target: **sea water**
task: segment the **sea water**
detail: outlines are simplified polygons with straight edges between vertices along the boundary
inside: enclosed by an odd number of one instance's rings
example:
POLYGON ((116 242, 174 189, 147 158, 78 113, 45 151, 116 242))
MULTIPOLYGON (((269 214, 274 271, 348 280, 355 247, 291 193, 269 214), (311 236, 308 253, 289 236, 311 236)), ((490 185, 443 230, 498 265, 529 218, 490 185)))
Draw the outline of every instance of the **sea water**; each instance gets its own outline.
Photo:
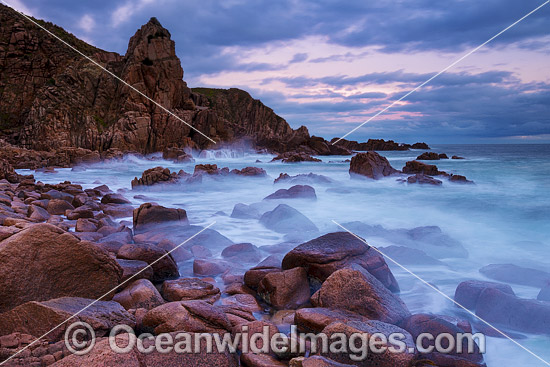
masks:
MULTIPOLYGON (((318 200, 288 200, 284 201, 301 212, 317 225, 321 234, 342 230, 334 222, 342 224, 357 221, 390 229, 436 226, 467 249, 470 257, 441 259, 442 265, 407 265, 408 269, 452 298, 457 285, 462 281, 472 279, 487 280, 478 270, 487 264, 514 264, 550 272, 550 145, 527 145, 435 145, 431 151, 461 156, 464 160, 441 160, 428 162, 447 172, 466 176, 474 185, 451 183, 442 178, 443 186, 409 185, 391 177, 378 180, 350 179, 348 156, 321 156, 322 162, 306 162, 291 164, 271 161, 272 155, 230 151, 204 152, 192 163, 175 163, 162 160, 159 155, 146 158, 127 156, 123 160, 87 165, 85 171, 58 168, 55 174, 20 170, 24 174, 34 173, 36 179, 46 183, 56 183, 68 180, 89 189, 103 183, 124 194, 136 207, 145 201, 133 198, 138 194, 147 195, 147 200, 171 207, 180 207, 186 210, 192 224, 205 226, 215 222, 211 227, 236 243, 249 242, 259 247, 278 244, 288 240, 285 236, 267 229, 256 220, 234 219, 229 216, 236 203, 255 204, 278 189, 291 187, 288 183, 274 185, 273 181, 281 173, 292 175, 312 173, 326 176, 332 180, 331 184, 313 183, 318 200), (177 184, 143 192, 131 191, 131 180, 148 168, 162 166, 174 171, 183 170, 192 174, 195 164, 211 163, 231 169, 252 166, 265 168, 268 178, 235 177, 207 180, 197 186, 177 184)), ((401 287, 401 296, 412 313, 424 312, 469 317, 451 302, 396 265, 388 261, 401 287)), ((487 366, 539 366, 543 363, 507 339, 490 337, 487 341, 487 366)), ((523 334, 517 341, 546 360, 550 360, 550 336, 523 334)), ((407 161, 414 160, 423 150, 381 152, 394 168, 401 169, 407 161)), ((535 298, 541 289, 512 284, 514 290, 519 297, 535 298)), ((391 238, 377 237, 365 238, 374 246, 402 245, 391 238)), ((270 210, 278 204, 264 202, 262 210, 270 210)), ((223 248, 212 247, 211 251, 218 257, 223 248)), ((190 269, 181 269, 182 274, 188 274, 190 269)))

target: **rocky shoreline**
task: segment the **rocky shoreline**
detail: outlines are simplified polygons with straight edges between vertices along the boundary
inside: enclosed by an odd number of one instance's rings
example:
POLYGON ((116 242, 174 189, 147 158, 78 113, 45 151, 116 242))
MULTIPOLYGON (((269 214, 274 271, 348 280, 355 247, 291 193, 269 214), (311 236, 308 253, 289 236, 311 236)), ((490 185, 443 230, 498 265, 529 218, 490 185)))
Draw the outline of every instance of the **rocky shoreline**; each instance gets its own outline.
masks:
MULTIPOLYGON (((119 356, 110 350, 105 337, 115 325, 126 324, 138 331, 156 334, 183 331, 194 333, 236 333, 246 327, 250 330, 261 330, 264 325, 275 332, 288 333, 290 325, 296 325, 301 332, 335 334, 402 332, 411 341, 422 333, 455 333, 476 330, 490 331, 473 318, 445 315, 411 314, 399 296, 399 285, 383 256, 364 242, 346 232, 328 233, 298 245, 292 242, 264 248, 248 243, 235 243, 214 230, 196 226, 189 222, 186 211, 147 202, 136 207, 120 193, 112 192, 105 184, 89 190, 68 182, 53 185, 36 182, 32 176, 19 176, 7 163, 3 163, 0 180, 0 320, 0 357, 5 359, 98 298, 103 298, 76 318, 93 326, 99 342, 87 356, 72 355, 62 341, 65 325, 10 360, 8 366, 132 365, 139 359, 144 366, 160 366, 170 362, 196 365, 245 366, 372 366, 372 359, 358 362, 341 353, 290 355, 271 352, 264 354, 153 354, 140 358, 138 352, 119 356), (213 256, 209 248, 213 243, 224 248, 220 257, 213 256), (132 222, 118 219, 132 217, 132 222)), ((487 320, 518 332, 547 333, 550 308, 544 288, 538 301, 518 298, 510 287, 499 283, 468 281, 458 285, 454 299, 487 320)), ((319 233, 317 227, 308 218, 284 202, 288 200, 316 200, 315 189, 306 185, 295 185, 287 189, 280 189, 264 199, 282 202, 274 210, 265 212, 244 204, 236 204, 231 217, 255 219, 273 231, 291 234, 295 231, 319 233)), ((414 234, 350 223, 344 225, 359 235, 375 231, 387 231, 384 235, 418 239, 422 237, 423 249, 413 250, 409 248, 380 249, 394 258, 429 258, 447 246, 440 256, 449 256, 468 257, 467 253, 435 229, 419 229, 414 234)), ((377 366, 484 366, 482 354, 421 354, 412 345, 413 352, 401 354, 385 353, 376 356, 377 366)), ((398 173, 385 159, 373 152, 357 154, 350 163, 350 172, 375 179, 398 173)), ((175 179, 197 184, 202 176, 219 177, 237 175, 247 180, 265 176, 265 170, 253 167, 233 171, 206 164, 196 165, 194 174, 178 173, 175 179)), ((175 176, 161 167, 147 171, 134 187, 170 184, 175 176)), ((504 282, 502 266, 495 265, 482 272, 504 282)), ((318 175, 282 176, 276 180, 324 180, 318 175)), ((550 274, 537 274, 541 288, 550 278, 550 274)))

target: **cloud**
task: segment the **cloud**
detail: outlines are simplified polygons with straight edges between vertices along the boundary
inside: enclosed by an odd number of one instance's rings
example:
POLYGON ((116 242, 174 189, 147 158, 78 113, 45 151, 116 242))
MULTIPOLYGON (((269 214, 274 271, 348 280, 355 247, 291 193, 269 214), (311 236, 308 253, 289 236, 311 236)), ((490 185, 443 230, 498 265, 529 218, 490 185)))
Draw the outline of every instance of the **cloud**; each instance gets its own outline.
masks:
POLYGON ((92 32, 95 27, 95 22, 94 18, 90 15, 89 14, 85 14, 80 20, 81 21, 77 24, 84 32, 88 33, 92 32))
POLYGON ((129 1, 115 9, 111 16, 111 22, 113 27, 117 27, 126 22, 136 13, 142 10, 146 6, 154 3, 154 0, 139 0, 133 2, 129 1))
POLYGON ((308 58, 308 54, 306 53, 298 53, 293 56, 293 57, 289 62, 289 64, 291 64, 303 62, 307 60, 308 58))
MULTIPOLYGON (((307 124, 312 133, 341 135, 430 77, 469 50, 483 42, 541 4, 543 0, 451 0, 447 1, 417 0, 388 2, 315 0, 233 0, 225 1, 127 0, 104 0, 69 2, 53 1, 46 4, 40 0, 5 0, 19 10, 39 12, 41 16, 70 30, 75 26, 100 48, 125 54, 130 36, 153 15, 171 32, 185 72, 185 79, 191 86, 206 85, 214 87, 239 86, 249 91, 296 126, 307 124)), ((547 6, 505 33, 470 58, 409 97, 406 102, 368 124, 351 138, 358 139, 373 137, 401 138, 423 135, 450 141, 458 136, 480 139, 501 136, 543 136, 548 133, 550 75, 546 66, 550 41, 548 34, 550 12, 547 6)))

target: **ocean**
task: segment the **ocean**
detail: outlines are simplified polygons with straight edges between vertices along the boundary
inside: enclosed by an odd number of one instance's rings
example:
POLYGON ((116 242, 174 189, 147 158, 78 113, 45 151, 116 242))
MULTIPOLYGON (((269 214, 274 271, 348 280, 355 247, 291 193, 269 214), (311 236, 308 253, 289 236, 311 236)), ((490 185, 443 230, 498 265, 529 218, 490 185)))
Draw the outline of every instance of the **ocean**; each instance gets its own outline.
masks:
MULTIPOLYGON (((57 169, 57 174, 19 170, 23 174, 33 173, 36 179, 46 183, 56 183, 68 180, 88 188, 106 184, 114 191, 118 190, 137 206, 145 201, 133 198, 137 194, 147 195, 147 199, 165 206, 185 208, 192 224, 204 226, 216 223, 211 227, 236 243, 249 242, 259 247, 264 246, 266 256, 282 242, 289 248, 310 238, 308 234, 290 237, 267 229, 255 219, 236 219, 229 216, 236 203, 253 204, 262 211, 272 210, 278 203, 261 200, 278 189, 291 187, 290 183, 274 184, 273 180, 281 173, 292 175, 312 173, 328 177, 331 183, 310 183, 316 189, 317 201, 289 199, 284 202, 305 214, 319 229, 319 235, 340 230, 334 221, 360 233, 371 245, 383 248, 389 246, 412 246, 401 234, 419 227, 440 228, 442 237, 450 246, 448 254, 435 244, 423 248, 429 256, 431 251, 437 251, 437 262, 429 264, 412 261, 405 266, 452 298, 457 285, 462 281, 472 279, 488 280, 478 270, 485 265, 509 263, 550 272, 550 145, 434 145, 431 151, 461 156, 464 160, 443 160, 428 162, 447 172, 463 175, 476 183, 472 185, 452 183, 444 179, 442 186, 408 184, 397 181, 396 177, 388 177, 380 180, 350 179, 348 156, 321 156, 322 162, 306 162, 291 164, 270 161, 274 156, 226 150, 205 152, 192 163, 180 164, 162 160, 158 155, 146 159, 129 155, 122 160, 86 166, 86 170, 57 169), (192 173, 195 164, 212 163, 231 169, 252 166, 264 168, 268 174, 267 178, 234 177, 206 180, 198 186, 176 184, 152 190, 135 192, 131 190, 131 180, 150 167, 161 166, 192 173), (467 252, 461 255, 451 252, 458 247, 467 252)), ((412 313, 436 313, 471 318, 452 303, 397 266, 388 261, 401 287, 401 296, 412 313)), ((487 341, 486 362, 488 366, 538 366, 542 363, 507 339, 491 337, 487 341)), ((521 334, 520 343, 550 361, 550 336, 521 334)), ((378 152, 387 158, 394 168, 401 169, 407 161, 414 160, 423 150, 378 152)), ((516 284, 510 284, 519 297, 536 298, 539 288, 516 284)), ((192 262, 180 263, 181 274, 191 275, 192 262)), ((213 244, 210 249, 217 257, 222 249, 213 244)))

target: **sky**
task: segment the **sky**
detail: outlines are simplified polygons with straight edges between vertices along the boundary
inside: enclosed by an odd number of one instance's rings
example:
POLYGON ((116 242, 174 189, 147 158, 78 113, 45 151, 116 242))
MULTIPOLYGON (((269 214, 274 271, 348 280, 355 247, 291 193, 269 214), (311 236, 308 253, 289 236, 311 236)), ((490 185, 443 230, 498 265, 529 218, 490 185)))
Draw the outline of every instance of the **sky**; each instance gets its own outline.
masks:
MULTIPOLYGON (((170 31, 185 73, 184 78, 190 87, 242 88, 273 109, 295 128, 306 124, 311 134, 327 138, 340 137, 542 4, 546 0, 405 0, 383 1, 359 0, 227 0, 223 1, 155 0, 97 0, 91 1, 51 0, 0 0, 16 9, 59 25, 84 40, 100 48, 125 54, 130 36, 153 15, 170 31)), ((369 138, 381 138, 410 143, 420 141, 431 143, 550 143, 550 3, 535 13, 356 131, 347 139, 363 141, 369 138)))

